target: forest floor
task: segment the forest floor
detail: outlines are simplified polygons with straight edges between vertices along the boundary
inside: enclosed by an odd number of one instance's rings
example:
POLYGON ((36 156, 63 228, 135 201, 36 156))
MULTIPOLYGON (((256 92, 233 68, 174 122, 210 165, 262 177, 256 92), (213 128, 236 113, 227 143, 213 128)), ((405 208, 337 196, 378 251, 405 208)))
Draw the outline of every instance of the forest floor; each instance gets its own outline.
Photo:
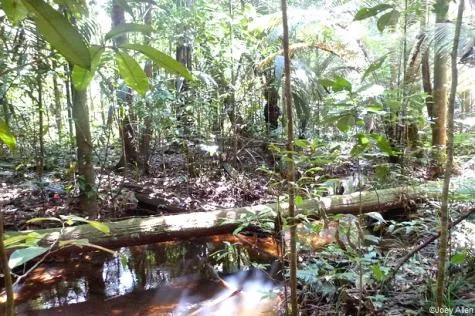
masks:
MULTIPOLYGON (((436 269, 434 254, 438 252, 436 243, 425 248, 405 264, 388 287, 378 290, 380 282, 374 279, 383 278, 392 266, 413 247, 436 231, 437 218, 434 214, 439 207, 438 201, 430 201, 396 221, 389 219, 376 231, 371 232, 379 242, 368 242, 356 249, 343 250, 332 244, 321 250, 301 241, 300 266, 300 301, 304 315, 334 315, 336 306, 347 315, 353 315, 357 309, 364 310, 366 314, 382 315, 391 314, 417 315, 426 313, 430 305, 436 269), (365 286, 361 293, 358 288, 360 275, 365 286), (359 262, 365 267, 360 269, 359 262)), ((261 149, 241 150, 234 163, 224 163, 222 158, 207 146, 195 149, 191 163, 198 174, 190 178, 190 163, 179 150, 170 147, 151 158, 150 175, 142 176, 133 168, 120 172, 98 169, 100 207, 99 220, 113 220, 134 216, 160 215, 211 210, 269 203, 282 194, 278 170, 269 168, 269 153, 261 149)), ((4 211, 7 230, 45 227, 45 222, 35 226, 24 224, 30 218, 77 214, 77 207, 74 173, 63 170, 46 172, 40 180, 34 172, 18 171, 4 165, 0 170, 0 205, 4 211)), ((450 269, 453 300, 453 305, 475 306, 475 261, 472 255, 466 265, 454 264, 450 269)), ((323 167, 322 172, 328 179, 349 177, 354 179, 356 170, 366 177, 371 176, 371 161, 362 167, 351 160, 340 159, 323 167)), ((461 247, 473 255, 475 251, 475 224, 466 221, 455 230, 453 242, 456 247, 461 247)), ((458 173, 464 175, 475 174, 475 159, 464 159, 459 162, 458 173)), ((405 177, 430 178, 430 169, 414 168, 405 177)), ((453 206, 459 210, 470 205, 464 202, 453 206)), ((315 227, 319 225, 308 226, 315 234, 315 227)), ((389 182, 389 186, 397 185, 389 182)))

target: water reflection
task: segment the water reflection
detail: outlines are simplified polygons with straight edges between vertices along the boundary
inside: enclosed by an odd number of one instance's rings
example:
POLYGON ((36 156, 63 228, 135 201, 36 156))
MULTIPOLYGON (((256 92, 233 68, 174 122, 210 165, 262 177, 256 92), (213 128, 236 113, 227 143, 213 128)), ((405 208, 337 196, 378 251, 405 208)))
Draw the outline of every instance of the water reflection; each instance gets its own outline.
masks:
POLYGON ((275 314, 276 301, 270 294, 277 289, 277 284, 271 280, 266 272, 250 270, 232 274, 242 264, 241 259, 245 253, 248 260, 262 264, 268 264, 273 262, 277 253, 275 242, 271 239, 261 239, 224 235, 179 242, 168 242, 118 249, 119 256, 113 256, 107 253, 96 251, 78 255, 74 258, 63 258, 63 262, 56 262, 44 265, 36 269, 16 291, 17 313, 21 315, 198 315, 257 315, 260 308, 267 315, 275 314), (219 255, 209 257, 213 252, 219 255))

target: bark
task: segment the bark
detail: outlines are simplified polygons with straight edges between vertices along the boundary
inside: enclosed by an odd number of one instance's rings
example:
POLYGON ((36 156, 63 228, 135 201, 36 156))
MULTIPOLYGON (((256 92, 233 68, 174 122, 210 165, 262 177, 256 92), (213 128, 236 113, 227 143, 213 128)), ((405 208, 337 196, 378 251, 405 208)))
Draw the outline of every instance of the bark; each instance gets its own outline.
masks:
MULTIPOLYGON (((289 201, 288 210, 288 221, 290 233, 290 270, 291 308, 291 315, 295 316, 299 315, 297 299, 297 237, 296 222, 295 218, 296 214, 295 197, 295 170, 293 154, 294 150, 293 141, 294 141, 293 128, 293 110, 290 66, 289 43, 289 36, 287 12, 287 0, 281 0, 281 4, 283 27, 283 41, 282 41, 284 56, 285 86, 285 104, 287 111, 287 148, 288 172, 287 177, 289 201)), ((279 219, 281 215, 278 213, 279 219)))
MULTIPOLYGON (((135 218, 114 222, 108 222, 111 232, 108 236, 88 225, 82 225, 66 228, 60 240, 82 239, 86 238, 92 243, 108 247, 119 247, 127 245, 136 245, 178 239, 188 239, 192 237, 231 232, 243 221, 243 217, 257 215, 261 221, 273 221, 278 211, 284 216, 288 216, 288 203, 270 204, 203 212, 142 218, 135 218)), ((318 218, 332 214, 359 214, 360 208, 363 212, 383 212, 396 209, 403 209, 412 201, 421 201, 425 197, 436 198, 439 194, 438 187, 434 187, 434 182, 414 188, 402 187, 377 191, 369 191, 357 192, 351 194, 327 197, 306 200, 298 209, 312 218, 318 218)), ((35 231, 41 234, 46 234, 42 243, 51 245, 58 236, 60 229, 41 229, 35 231)), ((11 236, 20 234, 23 232, 9 232, 11 236)))
POLYGON ((95 182, 95 173, 93 167, 93 150, 92 139, 90 129, 88 108, 87 105, 87 91, 79 91, 73 88, 73 105, 72 114, 74 119, 76 132, 77 157, 78 169, 78 173, 80 177, 80 185, 79 206, 82 214, 86 214, 92 217, 95 217, 97 213, 97 194, 95 182))
MULTIPOLYGON (((120 107, 122 110, 119 116, 120 117, 119 130, 123 148, 121 157, 115 168, 118 169, 126 167, 128 165, 140 166, 140 161, 138 151, 134 141, 135 133, 129 117, 133 102, 132 90, 128 88, 125 97, 119 96, 117 97, 120 107)), ((118 0, 114 0, 112 3, 112 28, 125 23, 125 15, 123 7, 118 0)), ((126 43, 127 39, 126 35, 122 35, 115 38, 114 41, 115 46, 119 46, 126 43)))
POLYGON ((58 140, 60 144, 62 142, 63 128, 62 118, 61 113, 62 109, 61 104, 61 96, 57 78, 56 67, 55 63, 53 63, 53 79, 54 101, 54 107, 55 119, 56 127, 58 131, 58 140))
POLYGON ((73 120, 72 107, 73 109, 71 92, 72 91, 71 78, 71 74, 72 66, 70 65, 65 65, 66 79, 65 83, 66 95, 67 108, 68 118, 69 140, 71 148, 74 148, 74 137, 73 120))
MULTIPOLYGON (((145 106, 147 110, 147 113, 144 119, 144 126, 142 130, 140 142, 139 147, 139 156, 140 168, 144 174, 148 174, 149 170, 150 149, 150 144, 153 131, 152 126, 152 108, 150 102, 146 100, 145 106)), ((149 60, 144 67, 144 71, 151 82, 153 75, 153 69, 152 64, 149 60)), ((147 12, 144 18, 144 23, 147 25, 151 25, 152 15, 152 7, 151 5, 147 8, 147 12)), ((145 45, 150 45, 150 32, 145 35, 145 45)))
MULTIPOLYGON (((448 86, 448 71, 449 73, 448 57, 446 53, 442 52, 440 47, 436 47, 435 51, 434 64, 433 106, 434 124, 432 136, 432 146, 445 147, 447 140, 446 130, 447 124, 447 108, 448 86)), ((437 8, 436 13, 436 23, 443 23, 447 21, 448 17, 449 0, 437 0, 436 3, 437 8)))
MULTIPOLYGON (((453 47, 451 55, 451 71, 452 79, 450 96, 447 114, 448 126, 447 133, 448 139, 446 151, 447 151, 447 159, 444 178, 442 197, 442 201, 440 213, 440 234, 439 255, 437 275, 437 283, 436 298, 437 306, 441 311, 445 306, 445 286, 446 264, 448 248, 449 226, 449 213, 448 204, 450 180, 453 168, 454 148, 454 118, 455 102, 458 79, 457 67, 458 55, 457 57, 462 20, 464 8, 464 0, 460 0, 456 25, 453 47)), ((441 315, 446 313, 439 312, 441 315)))
POLYGON ((6 307, 4 311, 6 316, 12 316, 15 314, 14 301, 14 293, 12 279, 10 271, 8 264, 8 256, 4 244, 4 223, 3 212, 0 211, 0 256, 1 270, 3 274, 4 285, 7 298, 6 307))

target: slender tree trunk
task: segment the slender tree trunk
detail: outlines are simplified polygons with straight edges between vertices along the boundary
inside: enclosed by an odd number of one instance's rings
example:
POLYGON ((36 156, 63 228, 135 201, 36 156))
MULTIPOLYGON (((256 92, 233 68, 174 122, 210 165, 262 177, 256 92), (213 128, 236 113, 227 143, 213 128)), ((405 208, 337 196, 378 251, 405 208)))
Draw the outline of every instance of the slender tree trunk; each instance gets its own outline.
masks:
POLYGON ((71 148, 74 148, 74 143, 75 145, 74 138, 73 117, 72 110, 73 106, 72 101, 71 90, 72 92, 71 81, 71 65, 65 65, 64 68, 65 68, 66 78, 65 84, 67 108, 68 120, 69 140, 71 148))
MULTIPOLYGON (((121 157, 115 168, 117 169, 122 168, 128 165, 133 165, 140 166, 140 161, 138 152, 134 138, 135 138, 135 133, 131 122, 130 113, 133 101, 132 91, 129 87, 126 93, 122 92, 122 94, 126 94, 125 98, 118 95, 117 99, 119 103, 120 112, 119 117, 119 123, 120 135, 122 139, 122 144, 123 148, 121 157)), ((119 0, 112 0, 112 26, 114 27, 125 23, 125 16, 124 9, 119 0)), ((114 41, 115 46, 119 46, 127 42, 127 38, 124 34, 116 37, 114 41)))
MULTIPOLYGON (((139 147, 139 155, 140 167, 144 174, 148 174, 149 170, 149 159, 151 154, 150 151, 150 144, 153 131, 152 124, 152 108, 150 102, 146 100, 145 106, 147 110, 147 113, 144 119, 144 127, 142 130, 140 142, 139 147)), ((153 70, 152 63, 149 61, 145 64, 144 71, 151 82, 153 75, 153 70)), ((147 25, 151 25, 152 19, 152 4, 146 9, 147 11, 143 22, 147 25)), ((150 45, 150 32, 145 35, 145 45, 150 45)))
POLYGON ((37 75, 38 102, 37 106, 39 118, 38 136, 39 138, 39 150, 37 160, 37 172, 39 177, 42 177, 44 169, 44 117, 43 94, 42 76, 38 71, 37 75))
MULTIPOLYGON (((460 36, 460 32, 464 8, 464 0, 460 0, 459 4, 453 47, 451 55, 451 67, 452 79, 450 97, 448 105, 448 113, 447 117, 448 121, 448 127, 447 131, 448 137, 447 150, 447 158, 442 195, 442 203, 440 213, 440 233, 439 256, 437 275, 437 280, 436 303, 440 311, 445 305, 444 295, 445 287, 446 264, 448 248, 449 221, 448 198, 449 188, 453 164, 454 129, 454 115, 456 92, 458 80, 457 65, 458 55, 457 57, 460 36)), ((440 315, 445 315, 445 312, 439 312, 440 315)))
MULTIPOLYGON (((449 81, 448 74, 449 70, 448 57, 444 52, 442 52, 440 47, 435 47, 434 66, 434 77, 433 106, 434 124, 432 138, 432 145, 440 148, 436 149, 436 151, 446 146, 447 138, 446 130, 447 126, 447 107, 448 85, 449 81)), ((445 23, 448 18, 449 0, 436 0, 436 23, 445 23)))
POLYGON ((56 126, 58 133, 58 142, 61 143, 62 141, 63 129, 63 125, 61 113, 62 109, 61 102, 61 97, 60 88, 59 90, 57 75, 56 70, 57 66, 53 62, 53 79, 54 101, 54 106, 55 120, 56 126))
POLYGON ((8 256, 4 244, 4 220, 3 213, 4 212, 0 211, 0 252, 1 270, 4 276, 4 283, 6 295, 7 297, 5 315, 8 316, 14 316, 15 312, 14 303, 14 292, 11 274, 8 264, 8 256))
POLYGON ((281 0, 283 28, 283 45, 285 72, 285 97, 287 113, 287 150, 288 170, 287 179, 289 199, 288 214, 288 222, 290 226, 290 266, 291 300, 291 315, 298 316, 297 291, 297 254, 296 241, 297 239, 295 217, 296 213, 295 208, 295 190, 294 186, 295 178, 294 162, 293 157, 293 123, 292 100, 291 82, 290 73, 289 40, 288 31, 287 4, 287 0, 281 0))
POLYGON ((83 91, 79 91, 73 88, 73 105, 72 114, 74 119, 76 131, 77 157, 80 193, 79 198, 79 206, 82 213, 94 218, 97 214, 97 189, 95 183, 95 173, 93 167, 93 147, 89 121, 89 116, 87 104, 87 90, 83 91))

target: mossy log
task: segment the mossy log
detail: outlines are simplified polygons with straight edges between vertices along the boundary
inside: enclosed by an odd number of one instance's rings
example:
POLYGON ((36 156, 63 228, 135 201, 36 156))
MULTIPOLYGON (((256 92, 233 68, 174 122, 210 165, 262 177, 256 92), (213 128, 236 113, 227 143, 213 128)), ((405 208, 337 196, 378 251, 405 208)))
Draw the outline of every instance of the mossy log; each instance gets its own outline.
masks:
MULTIPOLYGON (((273 221, 279 208, 284 217, 286 215, 288 203, 275 203, 269 204, 227 209, 162 216, 134 218, 113 222, 106 222, 110 229, 110 234, 105 234, 88 225, 66 227, 61 234, 59 229, 44 229, 36 230, 37 233, 46 234, 40 244, 51 245, 58 237, 62 240, 83 239, 88 239, 90 243, 107 247, 114 247, 135 245, 163 241, 179 239, 188 239, 193 237, 231 232, 243 222, 249 223, 249 218, 258 217, 260 221, 273 221)), ((345 195, 333 196, 307 200, 298 206, 298 212, 318 219, 324 214, 355 214, 370 212, 379 212, 383 213, 388 210, 403 209, 408 205, 422 200, 425 196, 439 194, 425 186, 386 189, 377 191, 365 191, 345 195)))

